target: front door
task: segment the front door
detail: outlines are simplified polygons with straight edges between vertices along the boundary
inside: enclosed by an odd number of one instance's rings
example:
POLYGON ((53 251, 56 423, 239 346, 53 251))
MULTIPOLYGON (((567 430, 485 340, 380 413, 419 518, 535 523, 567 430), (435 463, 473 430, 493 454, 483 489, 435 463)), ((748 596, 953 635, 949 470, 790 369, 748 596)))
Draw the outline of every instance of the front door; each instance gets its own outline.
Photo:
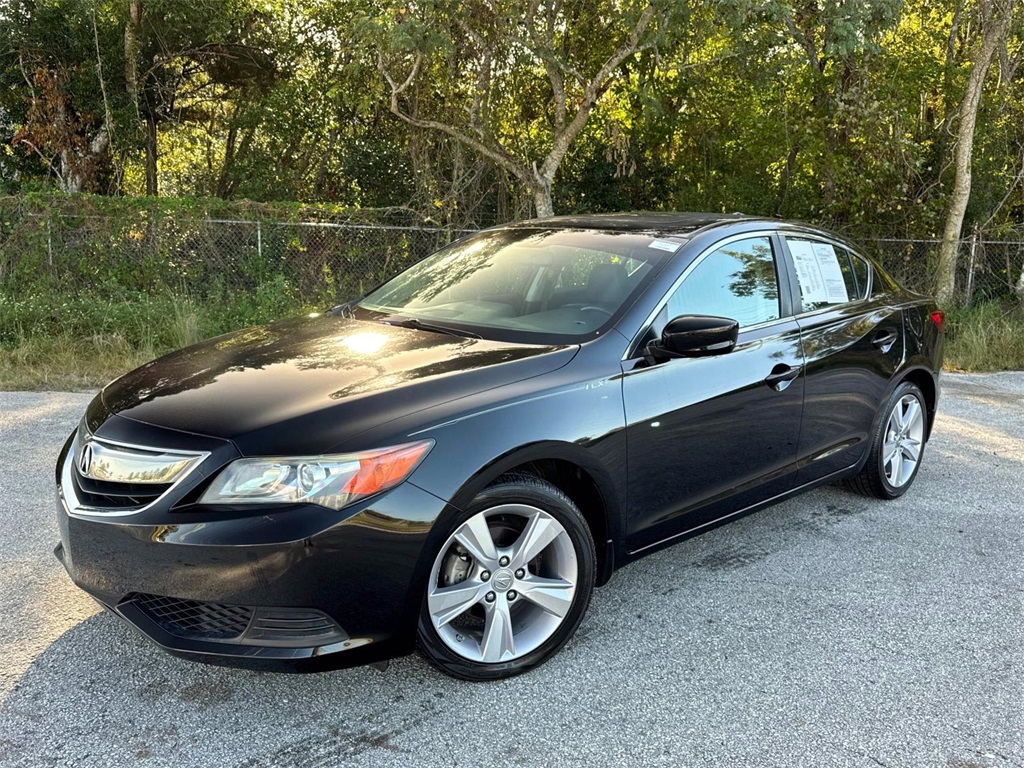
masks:
POLYGON ((795 482, 795 464, 804 393, 799 328, 781 301, 774 237, 766 235, 735 238, 706 252, 687 269, 681 283, 671 292, 650 331, 655 338, 670 318, 685 314, 712 315, 732 318, 740 322, 739 342, 733 351, 718 356, 669 360, 651 365, 639 358, 624 362, 623 392, 627 425, 630 550, 639 550, 791 489, 795 482))

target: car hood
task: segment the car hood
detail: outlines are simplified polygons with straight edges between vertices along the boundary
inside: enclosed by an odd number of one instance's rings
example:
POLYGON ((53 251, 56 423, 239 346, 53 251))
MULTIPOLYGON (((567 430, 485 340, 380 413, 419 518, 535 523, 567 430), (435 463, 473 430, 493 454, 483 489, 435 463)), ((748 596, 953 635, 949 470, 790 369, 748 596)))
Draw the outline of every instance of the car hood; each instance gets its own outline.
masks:
POLYGON ((468 395, 553 371, 569 363, 579 346, 528 345, 461 337, 340 317, 325 316, 290 320, 231 333, 183 349, 146 364, 109 384, 100 394, 106 411, 130 419, 182 431, 233 440, 244 454, 287 453, 321 453, 367 429, 408 414, 468 395))

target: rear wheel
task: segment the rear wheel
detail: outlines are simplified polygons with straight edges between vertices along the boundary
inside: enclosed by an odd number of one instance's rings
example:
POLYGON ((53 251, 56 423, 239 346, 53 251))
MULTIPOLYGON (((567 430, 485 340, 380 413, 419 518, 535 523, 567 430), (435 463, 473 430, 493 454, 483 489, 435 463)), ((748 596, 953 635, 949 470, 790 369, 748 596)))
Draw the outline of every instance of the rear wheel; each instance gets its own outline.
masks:
POLYGON ((893 499, 905 494, 917 476, 925 443, 926 421, 926 405, 920 389, 911 382, 904 382, 897 387, 887 402, 873 438, 870 455, 861 472, 846 482, 851 488, 863 494, 883 499, 893 499))
POLYGON ((459 678, 478 680, 496 679, 519 674, 540 664, 560 649, 576 630, 589 603, 596 573, 594 544, 585 519, 569 498, 555 487, 536 478, 516 476, 483 490, 456 524, 436 555, 426 588, 418 626, 418 642, 425 656, 443 671, 459 678))

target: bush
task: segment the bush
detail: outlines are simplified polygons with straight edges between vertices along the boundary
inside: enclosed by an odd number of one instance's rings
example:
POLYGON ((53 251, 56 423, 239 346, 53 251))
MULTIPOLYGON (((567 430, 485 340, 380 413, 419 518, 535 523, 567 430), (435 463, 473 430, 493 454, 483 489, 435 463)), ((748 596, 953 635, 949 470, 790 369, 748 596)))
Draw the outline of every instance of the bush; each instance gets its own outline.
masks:
POLYGON ((987 302, 969 308, 949 310, 947 314, 947 343, 945 359, 946 367, 954 370, 975 371, 1024 370, 1024 309, 1019 305, 1005 305, 999 302, 987 302))

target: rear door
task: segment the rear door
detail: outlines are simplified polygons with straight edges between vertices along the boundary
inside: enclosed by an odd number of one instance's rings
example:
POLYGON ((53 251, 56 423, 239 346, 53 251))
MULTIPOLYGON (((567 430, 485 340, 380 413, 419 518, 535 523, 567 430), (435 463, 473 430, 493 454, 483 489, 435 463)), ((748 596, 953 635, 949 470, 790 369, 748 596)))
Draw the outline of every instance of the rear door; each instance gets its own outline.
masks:
POLYGON ((779 241, 770 233, 737 235, 713 246, 696 258, 664 300, 630 358, 623 362, 623 394, 627 427, 630 547, 633 552, 688 531, 791 488, 795 480, 795 464, 804 388, 799 327, 792 316, 785 273, 780 276, 779 241), (730 317, 740 322, 739 342, 732 352, 710 357, 666 360, 649 365, 640 354, 645 341, 658 337, 669 319, 684 314, 706 314, 730 317))
POLYGON ((841 244, 814 233, 786 233, 781 237, 789 261, 805 366, 804 415, 798 450, 800 484, 838 472, 856 463, 868 448, 871 428, 894 371, 899 367, 905 350, 901 311, 891 305, 886 291, 872 291, 873 274, 870 264, 841 244))

